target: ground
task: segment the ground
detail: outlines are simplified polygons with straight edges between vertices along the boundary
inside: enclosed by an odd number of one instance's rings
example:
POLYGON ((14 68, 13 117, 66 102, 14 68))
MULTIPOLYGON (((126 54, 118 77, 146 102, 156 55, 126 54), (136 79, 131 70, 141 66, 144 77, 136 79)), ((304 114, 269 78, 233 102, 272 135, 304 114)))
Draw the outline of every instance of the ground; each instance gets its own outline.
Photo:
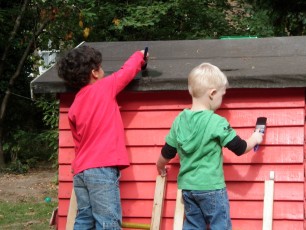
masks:
POLYGON ((31 169, 28 173, 19 175, 12 174, 8 174, 0 173, 0 201, 11 202, 18 202, 27 201, 33 198, 38 201, 44 201, 49 196, 52 200, 57 199, 56 169, 52 169, 54 168, 47 166, 45 167, 41 167, 37 169, 31 169))

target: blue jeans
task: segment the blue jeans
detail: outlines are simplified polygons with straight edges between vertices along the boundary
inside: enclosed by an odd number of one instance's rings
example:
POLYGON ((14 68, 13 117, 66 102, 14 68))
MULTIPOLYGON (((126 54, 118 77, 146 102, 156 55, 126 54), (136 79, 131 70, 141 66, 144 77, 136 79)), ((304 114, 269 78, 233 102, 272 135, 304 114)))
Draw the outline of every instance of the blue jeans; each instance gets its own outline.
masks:
POLYGON ((120 197, 119 185, 120 171, 115 167, 106 167, 104 168, 95 168, 86 170, 74 176, 73 180, 76 197, 77 200, 78 210, 74 226, 74 230, 86 230, 90 229, 103 230, 121 230, 122 216, 120 197))
POLYGON ((183 230, 194 230, 199 229, 204 230, 208 229, 213 230, 232 230, 229 207, 229 202, 226 188, 223 189, 207 191, 194 191, 184 190, 182 191, 185 208, 185 217, 186 217, 184 221, 183 230))

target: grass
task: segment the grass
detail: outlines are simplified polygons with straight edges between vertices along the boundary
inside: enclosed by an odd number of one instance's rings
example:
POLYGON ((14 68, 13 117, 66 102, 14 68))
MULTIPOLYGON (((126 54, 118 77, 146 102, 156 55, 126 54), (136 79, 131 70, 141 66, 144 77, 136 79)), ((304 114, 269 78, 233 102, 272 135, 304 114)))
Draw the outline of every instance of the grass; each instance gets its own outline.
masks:
POLYGON ((50 229, 49 223, 53 210, 58 206, 57 202, 53 201, 49 202, 50 203, 44 202, 39 202, 33 199, 31 200, 25 201, 17 203, 0 202, 0 229, 3 230, 35 230, 50 229))

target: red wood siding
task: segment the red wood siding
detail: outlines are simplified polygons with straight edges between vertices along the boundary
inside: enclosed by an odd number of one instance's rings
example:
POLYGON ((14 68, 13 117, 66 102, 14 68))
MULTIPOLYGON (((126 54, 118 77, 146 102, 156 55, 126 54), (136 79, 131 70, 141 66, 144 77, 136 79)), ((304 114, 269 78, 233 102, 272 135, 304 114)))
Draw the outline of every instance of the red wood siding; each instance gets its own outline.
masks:
MULTIPOLYGON (((304 136, 304 165, 306 169, 306 88, 305 90, 305 107, 304 114, 305 118, 304 119, 305 123, 304 136)), ((304 192, 304 200, 305 198, 304 203, 304 230, 306 229, 306 216, 305 218, 306 212, 306 197, 305 195, 306 193, 304 192)), ((305 189, 303 190, 306 191, 306 183, 304 183, 304 187, 305 189)), ((305 173, 304 174, 305 176, 305 173)))
MULTIPOLYGON (((264 181, 269 179, 270 170, 275 172, 274 216, 273 229, 283 229, 290 230, 303 229, 304 223, 305 198, 304 171, 305 133, 306 129, 305 120, 305 89, 229 89, 222 106, 216 113, 226 117, 242 138, 247 138, 254 129, 257 116, 268 116, 268 126, 264 141, 257 153, 251 152, 239 158, 224 148, 224 168, 230 201, 232 222, 234 230, 242 229, 255 230, 261 229, 263 214, 264 181)), ((173 92, 124 92, 118 98, 126 133, 126 142, 132 166, 122 171, 121 184, 121 191, 124 221, 131 222, 150 223, 152 209, 156 175, 155 163, 160 153, 161 146, 174 118, 183 108, 190 107, 191 100, 187 92, 183 91, 173 92)), ((72 185, 72 176, 70 172, 70 164, 74 156, 72 137, 70 133, 67 118, 67 112, 74 95, 62 94, 61 99, 59 130, 60 128, 59 151, 59 222, 58 229, 65 229, 66 218, 72 185)), ((164 207, 162 229, 172 229, 176 195, 176 178, 178 170, 178 160, 176 157, 170 164, 168 172, 168 181, 164 207)))

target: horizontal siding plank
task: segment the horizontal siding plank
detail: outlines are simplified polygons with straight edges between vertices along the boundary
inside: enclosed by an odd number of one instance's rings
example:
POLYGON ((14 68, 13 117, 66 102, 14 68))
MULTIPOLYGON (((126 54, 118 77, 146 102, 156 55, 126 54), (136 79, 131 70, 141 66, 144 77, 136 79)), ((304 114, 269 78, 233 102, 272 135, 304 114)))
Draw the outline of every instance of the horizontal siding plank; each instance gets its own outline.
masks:
MULTIPOLYGON (((304 127, 295 127, 287 128, 283 127, 277 128, 268 128, 266 131, 263 143, 261 144, 272 145, 280 145, 278 144, 287 145, 303 145, 304 141, 304 127)), ((168 130, 157 129, 155 130, 125 130, 126 136, 126 144, 129 146, 137 146, 158 145, 163 145, 165 142, 165 137, 168 133, 168 130)), ((247 128, 245 129, 236 129, 238 135, 242 138, 248 138, 255 129, 247 128)))
POLYGON ((67 112, 73 102, 75 95, 75 93, 61 93, 60 95, 59 93, 60 105, 60 112, 67 112))
POLYGON ((68 117, 68 113, 66 111, 65 113, 61 112, 59 117, 59 121, 58 126, 59 126, 59 130, 66 130, 64 129, 68 130, 70 129, 68 117))
MULTIPOLYGON (((259 200, 263 200, 264 196, 264 182, 258 182, 254 183, 248 182, 227 182, 227 188, 230 200, 246 200, 244 201, 252 200, 254 201, 259 200)), ((139 199, 143 200, 149 199, 153 199, 155 187, 155 183, 151 182, 136 182, 138 183, 120 182, 121 196, 122 199, 139 199)), ((285 183, 279 182, 275 184, 274 200, 281 201, 304 201, 303 185, 304 186, 303 182, 297 183, 285 183)), ((177 185, 176 182, 169 182, 167 183, 165 199, 170 200, 175 200, 176 198, 177 185)))
POLYGON ((67 217, 65 216, 59 216, 58 220, 57 229, 60 230, 65 230, 66 228, 67 217))
POLYGON ((59 185, 58 186, 58 198, 61 199, 70 199, 73 185, 73 182, 71 181, 60 181, 59 185))
MULTIPOLYGON (((256 89, 256 91, 249 89, 228 89, 223 101, 221 108, 284 108, 305 107, 304 94, 304 88, 298 89, 256 89)), ((191 103, 191 98, 188 91, 161 91, 159 92, 122 92, 118 97, 118 103, 121 107, 122 110, 176 110, 190 107, 191 103)))
MULTIPOLYGON (((303 146, 262 146, 256 153, 251 151, 241 156, 237 156, 232 152, 226 148, 223 149, 224 157, 224 164, 250 164, 259 163, 263 164, 284 163, 303 163, 303 146)), ((129 154, 129 158, 132 164, 155 164, 161 152, 162 146, 150 146, 146 147, 128 146, 127 149, 129 154)), ((175 158, 170 161, 170 164, 175 164, 179 163, 179 159, 177 155, 175 158)))
MULTIPOLYGON (((300 182, 304 181, 304 164, 277 165, 263 165, 259 164, 257 165, 225 165, 224 168, 225 177, 227 181, 263 181, 269 179, 269 175, 270 171, 275 171, 275 181, 284 182, 300 182)), ((121 181, 155 181, 157 174, 156 165, 131 165, 131 166, 123 170, 122 171, 121 181)), ((59 181, 72 181, 71 165, 59 165, 59 181)), ((168 171, 168 181, 176 181, 178 170, 178 165, 170 165, 168 171)))
POLYGON ((60 204, 58 208, 58 215, 61 216, 67 216, 69 208, 70 200, 68 199, 59 199, 59 204, 60 204))
POLYGON ((275 181, 300 182, 304 181, 304 172, 302 164, 278 165, 263 165, 257 164, 259 165, 224 165, 224 172, 226 181, 263 181, 269 179, 270 172, 273 171, 275 172, 275 181))
MULTIPOLYGON (((228 110, 222 109, 217 111, 216 113, 228 119, 228 120, 232 127, 236 128, 241 127, 249 127, 254 128, 257 118, 262 116, 267 117, 267 127, 287 126, 291 126, 304 125, 304 108, 292 109, 285 108, 283 109, 253 109, 243 110, 239 109, 235 110, 228 110)), ((170 128, 172 123, 177 115, 182 111, 124 111, 121 113, 125 129, 142 128, 170 128)))
MULTIPOLYGON (((232 219, 233 230, 257 230, 262 228, 262 222, 261 220, 239 219, 232 219)), ((274 220, 273 223, 273 230, 281 230, 279 229, 288 230, 300 230, 304 229, 303 226, 304 225, 303 221, 295 220, 274 220)), ((128 218, 126 217, 122 219, 124 222, 139 223, 150 223, 151 218, 128 218)), ((173 223, 173 219, 171 218, 163 218, 162 221, 161 229, 172 229, 173 223)), ((58 223, 58 229, 61 230, 65 229, 67 218, 64 216, 59 216, 58 223)), ((131 230, 133 229, 128 229, 131 230)))
MULTIPOLYGON (((240 109, 232 110, 222 109, 215 112, 222 116, 227 118, 232 127, 236 128, 239 127, 254 127, 256 122, 257 117, 263 116, 268 118, 267 127, 287 126, 291 126, 304 125, 304 108, 285 108, 281 109, 240 109)), ((172 123, 176 116, 183 110, 171 111, 167 110, 163 111, 148 111, 122 111, 121 114, 125 129, 142 128, 140 129, 149 128, 170 128, 172 123)), ((66 129, 70 129, 68 119, 68 113, 61 113, 59 119, 59 129, 62 130, 66 129)))
MULTIPOLYGON (((231 200, 249 200, 258 201, 264 199, 264 182, 226 182, 229 198, 231 200)), ((125 181, 120 181, 121 199, 124 200, 130 199, 149 200, 153 200, 154 196, 155 186, 156 186, 155 182, 136 182, 132 183, 125 181)), ((304 190, 303 192, 304 185, 303 181, 298 183, 291 182, 287 183, 283 182, 275 182, 274 200, 281 201, 304 201, 304 190)), ((71 195, 72 186, 72 182, 64 182, 62 181, 59 185, 58 194, 58 198, 69 199, 71 195)), ((176 200, 177 182, 168 182, 166 188, 165 199, 170 200, 176 200)))
MULTIPOLYGON (((257 230, 262 229, 262 220, 250 220, 236 219, 232 219, 232 222, 233 230, 257 230)), ((299 220, 273 220, 273 230, 303 230, 303 221, 299 220)))
MULTIPOLYGON (((248 153, 241 156, 237 156, 226 148, 223 149, 224 157, 224 164, 254 164, 258 163, 265 164, 287 163, 285 164, 294 163, 303 163, 303 152, 304 146, 263 146, 255 153, 252 151, 248 153)), ((127 146, 130 162, 133 164, 155 164, 160 154, 162 146, 155 146, 139 147, 127 146)), ((74 147, 60 147, 59 150, 59 158, 58 160, 59 164, 70 164, 74 158, 74 147)), ((176 156, 175 158, 171 160, 170 164, 178 164, 180 159, 176 156)))
MULTIPOLYGON (((231 182, 227 181, 226 184, 228 192, 229 199, 238 201, 239 200, 243 200, 247 201, 250 200, 264 200, 264 182, 231 182)), ((274 201, 303 201, 304 197, 304 192, 303 190, 304 182, 296 182, 298 183, 291 182, 285 183, 287 182, 275 182, 274 185, 274 201)))
MULTIPOLYGON (((224 167, 225 177, 227 181, 263 181, 269 179, 269 175, 270 171, 275 171, 275 181, 286 181, 297 182, 304 181, 304 173, 303 164, 281 165, 262 165, 225 165, 224 167)), ((156 176, 157 172, 155 165, 131 165, 130 167, 122 171, 122 181, 151 181, 156 176)), ((170 165, 168 171, 168 181, 176 181, 176 177, 178 172, 178 165, 170 165)))
MULTIPOLYGON (((278 107, 282 108, 286 107, 290 108, 297 107, 305 107, 304 88, 286 89, 258 89, 254 90, 250 89, 228 89, 223 102, 222 108, 276 108, 278 107)), ((190 107, 191 103, 191 99, 188 91, 161 91, 157 93, 155 92, 138 92, 124 91, 117 96, 118 104, 120 104, 123 110, 139 110, 180 109, 190 107)), ((74 93, 62 93, 60 96, 60 111, 64 112, 68 110, 74 99, 74 93)))
MULTIPOLYGON (((262 219, 263 217, 263 202, 251 201, 231 201, 230 204, 231 212, 231 216, 232 218, 251 219, 262 219)), ((275 212, 273 212, 273 218, 276 219, 284 219, 299 220, 303 220, 304 218, 303 210, 304 204, 303 202, 289 202, 275 201, 273 205, 275 212)))
MULTIPOLYGON (((232 222, 233 230, 257 230, 262 229, 262 222, 261 220, 239 219, 232 219, 232 222)), ((301 220, 274 220, 273 223, 273 229, 276 230, 302 230, 303 228, 303 221, 301 220)), ((163 218, 162 220, 161 229, 167 230, 168 229, 173 229, 173 219, 171 218, 163 218)), ((150 218, 124 218, 123 221, 127 222, 136 223, 150 223, 150 218)))
MULTIPOLYGON (((304 145, 304 127, 292 127, 291 128, 285 127, 274 128, 270 127, 266 130, 266 133, 262 145, 304 145)), ((126 144, 129 146, 148 146, 163 145, 165 142, 165 137, 168 133, 169 130, 163 129, 158 129, 154 130, 125 130, 126 138, 126 144)), ((71 132, 68 130, 61 130, 59 133, 59 147, 70 147, 74 146, 71 132)), ((236 129, 238 135, 242 138, 248 138, 253 131, 253 129, 249 128, 243 129, 236 129)))
POLYGON ((224 164, 253 164, 257 163, 264 164, 282 163, 286 164, 295 163, 303 163, 303 146, 261 146, 257 152, 251 151, 241 156, 237 156, 226 148, 223 149, 224 157, 224 164))
POLYGON ((295 89, 297 88, 293 88, 289 89, 231 89, 227 90, 227 94, 226 94, 224 99, 223 108, 278 108, 276 107, 284 108, 288 108, 299 107, 303 106, 305 100, 304 95, 304 88, 295 89))
POLYGON ((71 164, 75 156, 75 151, 74 147, 61 147, 59 148, 58 163, 61 164, 71 164))
POLYGON ((58 170, 58 180, 61 182, 67 182, 72 181, 73 175, 71 172, 71 165, 59 165, 58 170))
MULTIPOLYGON (((263 208, 263 202, 257 201, 230 201, 231 218, 252 219, 261 219, 263 216, 262 212, 263 208)), ((273 219, 282 219, 303 220, 303 202, 297 202, 289 201, 291 202, 274 201, 274 209, 278 211, 273 213, 273 219)), ((123 216, 128 217, 150 217, 152 213, 152 209, 153 201, 143 200, 122 200, 123 216)), ((163 217, 173 217, 174 213, 175 205, 175 201, 166 200, 165 203, 163 217)))
MULTIPOLYGON (((231 218, 236 219, 262 219, 263 201, 230 201, 231 218)), ((274 201, 274 210, 278 211, 273 213, 273 219, 303 220, 303 211, 304 207, 303 202, 298 202, 292 201, 288 202, 282 201, 274 201)), ((123 217, 127 217, 150 218, 152 213, 153 200, 122 200, 123 217)), ((175 204, 175 200, 166 200, 164 208, 163 217, 171 218, 174 214, 175 204)), ((58 216, 66 216, 68 212, 69 204, 69 199, 60 199, 61 204, 58 211, 58 216)))

